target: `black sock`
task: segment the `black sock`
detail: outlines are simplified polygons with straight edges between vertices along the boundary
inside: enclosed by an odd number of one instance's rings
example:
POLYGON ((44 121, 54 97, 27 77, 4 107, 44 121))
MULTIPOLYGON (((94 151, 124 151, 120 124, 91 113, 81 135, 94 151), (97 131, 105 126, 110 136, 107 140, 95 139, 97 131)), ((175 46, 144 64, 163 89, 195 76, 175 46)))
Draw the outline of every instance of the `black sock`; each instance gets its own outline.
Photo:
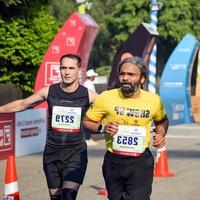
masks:
POLYGON ((50 196, 51 200, 61 200, 61 195, 51 195, 50 193, 50 196))
POLYGON ((77 191, 67 188, 63 188, 61 192, 61 200, 76 200, 77 192, 77 191))

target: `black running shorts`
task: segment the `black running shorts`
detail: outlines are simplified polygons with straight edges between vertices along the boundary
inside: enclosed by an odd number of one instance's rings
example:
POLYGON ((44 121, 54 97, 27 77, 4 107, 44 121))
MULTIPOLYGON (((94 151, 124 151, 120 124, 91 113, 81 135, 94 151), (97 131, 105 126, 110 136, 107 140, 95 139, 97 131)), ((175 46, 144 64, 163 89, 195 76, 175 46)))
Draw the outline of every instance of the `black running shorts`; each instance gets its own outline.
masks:
POLYGON ((79 184, 82 184, 83 182, 87 166, 88 159, 87 154, 86 144, 85 143, 83 144, 75 145, 71 147, 67 147, 61 148, 50 147, 46 145, 43 156, 43 168, 46 176, 47 182, 49 189, 53 189, 58 188, 62 186, 63 181, 70 181, 75 182, 79 184))

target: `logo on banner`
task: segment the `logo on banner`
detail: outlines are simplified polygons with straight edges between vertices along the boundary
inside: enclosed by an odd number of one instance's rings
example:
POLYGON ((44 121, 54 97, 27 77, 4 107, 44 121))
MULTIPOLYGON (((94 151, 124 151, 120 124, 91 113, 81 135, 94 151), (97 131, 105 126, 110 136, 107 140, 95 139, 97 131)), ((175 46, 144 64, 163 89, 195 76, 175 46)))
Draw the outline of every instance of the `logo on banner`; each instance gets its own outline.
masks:
POLYGON ((184 118, 184 112, 185 108, 184 104, 180 104, 172 103, 172 119, 175 120, 180 120, 184 118))
POLYGON ((32 128, 27 128, 21 129, 21 138, 25 138, 29 137, 38 136, 39 134, 39 128, 37 127, 30 127, 32 128))
POLYGON ((76 20, 70 20, 69 24, 70 26, 71 27, 75 27, 76 25, 76 20))
POLYGON ((183 82, 164 82, 164 87, 167 88, 181 88, 183 86, 183 82))
POLYGON ((187 67, 186 64, 170 64, 170 68, 173 70, 186 70, 187 67))
POLYGON ((76 41, 75 37, 67 37, 66 40, 66 46, 75 46, 76 41))
POLYGON ((53 45, 52 48, 52 54, 59 54, 60 52, 60 46, 56 45, 53 45))
POLYGON ((61 81, 60 72, 60 68, 59 70, 60 65, 59 62, 46 62, 45 65, 45 86, 49 86, 50 85, 61 81))
POLYGON ((15 197, 11 196, 3 196, 3 200, 14 200, 15 197))
POLYGON ((11 150, 12 148, 12 144, 11 140, 12 134, 12 121, 10 120, 6 121, 4 121, 0 122, 0 152, 3 151, 7 150, 11 150))

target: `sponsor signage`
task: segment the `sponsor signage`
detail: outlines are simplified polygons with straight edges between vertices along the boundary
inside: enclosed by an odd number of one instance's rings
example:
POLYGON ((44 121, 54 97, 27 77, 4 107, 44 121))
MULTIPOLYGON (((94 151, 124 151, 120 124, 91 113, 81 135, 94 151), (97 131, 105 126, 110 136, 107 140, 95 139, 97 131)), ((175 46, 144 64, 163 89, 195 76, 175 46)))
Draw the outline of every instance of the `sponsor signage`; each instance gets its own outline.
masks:
POLYGON ((32 110, 32 109, 21 112, 16 113, 16 142, 15 148, 16 146, 15 152, 16 156, 26 155, 34 153, 43 151, 46 140, 47 126, 46 113, 46 109, 44 108, 40 108, 42 109, 38 109, 32 110))
POLYGON ((191 34, 187 34, 180 42, 171 55, 166 64, 161 78, 160 85, 160 95, 162 99, 167 112, 168 117, 171 125, 179 124, 184 123, 191 123, 194 121, 191 110, 191 84, 192 70, 199 46, 198 41, 191 34))
POLYGON ((15 153, 15 125, 14 114, 0 114, 0 160, 2 159, 6 159, 8 155, 14 155, 15 153))

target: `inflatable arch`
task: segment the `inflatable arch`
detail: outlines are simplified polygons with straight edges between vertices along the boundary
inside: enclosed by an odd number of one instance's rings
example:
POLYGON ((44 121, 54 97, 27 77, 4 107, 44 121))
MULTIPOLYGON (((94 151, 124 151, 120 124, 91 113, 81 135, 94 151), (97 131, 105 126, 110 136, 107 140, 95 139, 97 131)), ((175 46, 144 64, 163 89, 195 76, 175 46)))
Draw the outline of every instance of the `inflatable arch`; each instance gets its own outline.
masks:
POLYGON ((75 12, 71 15, 54 38, 47 51, 43 58, 42 63, 38 71, 35 82, 34 91, 35 92, 45 86, 48 86, 52 84, 60 81, 59 61, 61 56, 65 54, 70 53, 78 54, 82 59, 82 69, 80 77, 80 82, 83 83, 85 79, 85 73, 87 69, 88 59, 95 39, 99 29, 98 25, 90 15, 86 14, 80 14, 75 12))
POLYGON ((197 69, 194 69, 194 65, 197 54, 199 47, 199 42, 195 38, 195 37, 190 34, 186 34, 184 38, 180 42, 174 50, 168 60, 166 64, 161 78, 160 85, 160 95, 163 101, 165 107, 167 111, 168 118, 171 125, 186 123, 190 123, 194 122, 191 106, 191 101, 192 87, 191 89, 192 75, 194 78, 194 74, 197 69))
POLYGON ((148 65, 151 52, 156 41, 156 36, 157 38, 158 33, 152 26, 151 24, 145 23, 140 24, 134 33, 130 35, 128 39, 123 43, 121 47, 117 52, 115 56, 113 61, 111 73, 109 77, 108 84, 108 88, 112 88, 116 86, 115 85, 118 79, 118 73, 117 66, 120 60, 124 58, 132 55, 134 56, 138 56, 144 59, 145 63, 148 65))

